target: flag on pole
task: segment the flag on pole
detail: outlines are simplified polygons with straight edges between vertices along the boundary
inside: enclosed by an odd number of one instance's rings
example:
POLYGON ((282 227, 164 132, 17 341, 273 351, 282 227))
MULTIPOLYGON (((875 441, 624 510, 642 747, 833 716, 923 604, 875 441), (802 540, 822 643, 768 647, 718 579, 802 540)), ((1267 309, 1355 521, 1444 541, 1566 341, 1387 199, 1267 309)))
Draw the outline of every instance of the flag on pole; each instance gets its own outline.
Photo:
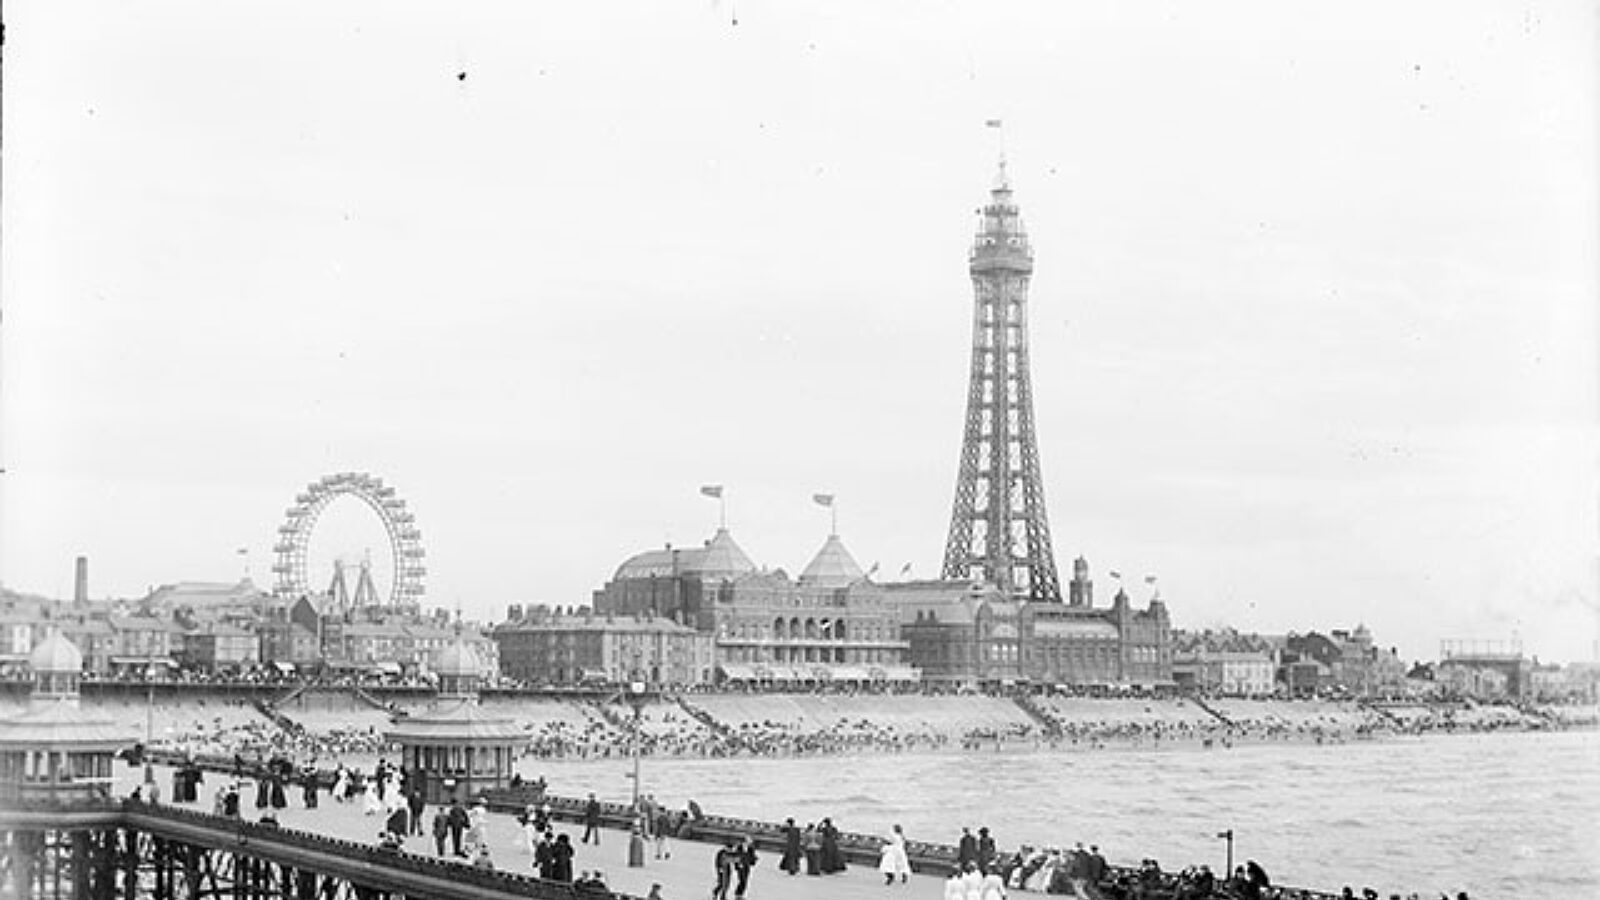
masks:
POLYGON ((870 578, 879 571, 879 564, 876 560, 866 573, 866 577, 870 578))
POLYGON ((991 128, 1002 128, 1002 119, 988 119, 985 123, 986 127, 991 128))
POLYGON ((1113 570, 1108 572, 1109 577, 1115 580, 1120 580, 1122 576, 1120 572, 1113 570))
POLYGON ((835 499, 834 494, 826 494, 818 493, 813 495, 814 502, 825 507, 832 507, 835 499))
POLYGON ((903 566, 900 574, 903 576, 911 574, 912 570, 912 564, 909 562, 903 566))
POLYGON ((236 550, 236 555, 248 555, 248 548, 241 547, 236 550))
POLYGON ((1157 581, 1157 576, 1153 575, 1146 575, 1144 579, 1146 584, 1155 584, 1157 581))
POLYGON ((716 498, 720 499, 723 494, 723 486, 719 484, 714 485, 704 485, 700 487, 700 493, 704 496, 716 498))

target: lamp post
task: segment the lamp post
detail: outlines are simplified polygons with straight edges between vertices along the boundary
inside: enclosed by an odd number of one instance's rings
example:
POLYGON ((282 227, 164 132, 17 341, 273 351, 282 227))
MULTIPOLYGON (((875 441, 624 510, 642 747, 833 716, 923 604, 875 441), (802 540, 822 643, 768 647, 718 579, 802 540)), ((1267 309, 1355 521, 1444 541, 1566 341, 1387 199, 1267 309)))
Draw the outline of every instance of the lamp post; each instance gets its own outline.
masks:
POLYGON ((630 742, 632 761, 632 809, 637 814, 639 810, 640 794, 640 734, 645 685, 642 681, 632 681, 628 688, 628 700, 633 709, 632 732, 630 742))
MULTIPOLYGON (((633 758, 632 781, 632 809, 634 817, 629 836, 628 864, 630 868, 642 867, 644 863, 644 823, 641 816, 640 795, 640 755, 639 740, 645 684, 642 680, 630 681, 628 692, 629 700, 634 712, 631 744, 633 758)), ((637 670, 633 675, 637 679, 637 670)), ((635 660, 639 659, 636 652, 635 660)))
POLYGON ((1234 832, 1231 828, 1217 834, 1217 838, 1226 840, 1226 859, 1223 878, 1225 879, 1231 877, 1233 872, 1233 852, 1234 832))
POLYGON ((154 649, 153 645, 147 645, 147 664, 145 668, 145 675, 147 690, 146 724, 144 746, 144 780, 146 797, 150 794, 154 781, 153 763, 151 758, 153 735, 153 709, 155 668, 154 659, 154 649))

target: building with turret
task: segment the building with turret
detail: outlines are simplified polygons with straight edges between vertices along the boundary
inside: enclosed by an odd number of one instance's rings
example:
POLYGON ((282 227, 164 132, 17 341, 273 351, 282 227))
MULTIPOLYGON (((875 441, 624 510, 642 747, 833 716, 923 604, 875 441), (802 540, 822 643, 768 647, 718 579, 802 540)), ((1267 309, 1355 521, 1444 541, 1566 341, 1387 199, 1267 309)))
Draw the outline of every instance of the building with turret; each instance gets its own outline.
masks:
POLYGON ((886 601, 897 614, 903 635, 909 641, 911 664, 923 672, 925 680, 961 684, 1004 683, 1008 681, 1080 685, 1164 685, 1172 683, 1172 649, 1170 621, 1165 602, 1153 596, 1144 610, 1135 609, 1126 592, 1119 590, 1110 607, 1095 607, 1087 560, 1077 559, 1066 603, 1030 600, 1008 595, 986 582, 939 580, 884 585, 886 601))
POLYGON ((897 614, 885 604, 883 590, 860 567, 837 534, 830 534, 797 579, 781 569, 758 569, 724 527, 700 548, 651 550, 628 558, 593 599, 596 615, 663 617, 712 636, 719 679, 752 683, 791 683, 910 681, 918 676, 907 664, 908 644, 900 637, 897 614))

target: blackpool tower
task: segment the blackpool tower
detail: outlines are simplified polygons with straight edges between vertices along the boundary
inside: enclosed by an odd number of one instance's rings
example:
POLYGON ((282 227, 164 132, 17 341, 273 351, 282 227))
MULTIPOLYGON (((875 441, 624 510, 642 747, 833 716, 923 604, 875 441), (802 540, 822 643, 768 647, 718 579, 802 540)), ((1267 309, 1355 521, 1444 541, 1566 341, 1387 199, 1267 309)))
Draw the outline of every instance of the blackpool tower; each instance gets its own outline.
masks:
POLYGON ((985 580, 1011 595, 1037 601, 1060 602, 1061 592, 1050 539, 1034 422, 1027 335, 1027 292, 1033 265, 1032 253, 1002 158, 989 203, 983 207, 968 266, 975 290, 971 368, 963 446, 942 575, 946 579, 985 580))

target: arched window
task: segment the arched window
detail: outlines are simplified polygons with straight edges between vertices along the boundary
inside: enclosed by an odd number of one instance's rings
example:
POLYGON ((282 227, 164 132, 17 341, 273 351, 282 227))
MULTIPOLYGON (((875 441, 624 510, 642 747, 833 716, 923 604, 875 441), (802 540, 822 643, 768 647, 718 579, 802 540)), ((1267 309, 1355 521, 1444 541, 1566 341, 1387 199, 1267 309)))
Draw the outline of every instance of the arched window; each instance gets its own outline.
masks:
POLYGON ((778 640, 785 640, 785 624, 782 617, 775 619, 773 626, 773 637, 778 640))

